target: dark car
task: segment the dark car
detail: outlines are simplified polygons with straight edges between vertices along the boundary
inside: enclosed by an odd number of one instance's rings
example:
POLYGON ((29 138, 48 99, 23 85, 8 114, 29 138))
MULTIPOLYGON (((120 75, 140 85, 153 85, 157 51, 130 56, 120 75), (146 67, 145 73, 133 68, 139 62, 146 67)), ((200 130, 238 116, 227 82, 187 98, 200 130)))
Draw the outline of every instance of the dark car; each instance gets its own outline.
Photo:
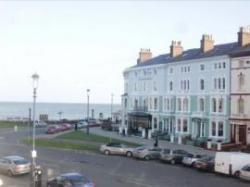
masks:
POLYGON ((204 157, 200 159, 197 160, 194 164, 194 168, 199 169, 197 170, 210 171, 210 172, 214 171, 215 159, 215 158, 211 156, 208 156, 204 157))
POLYGON ((188 151, 183 150, 179 150, 163 149, 161 152, 160 160, 163 162, 167 162, 173 164, 182 163, 183 157, 184 157, 190 154, 190 153, 186 152, 188 151))
POLYGON ((47 185, 47 187, 95 187, 95 184, 88 179, 84 176, 78 173, 64 173, 66 174, 62 174, 54 178, 48 180, 47 185))

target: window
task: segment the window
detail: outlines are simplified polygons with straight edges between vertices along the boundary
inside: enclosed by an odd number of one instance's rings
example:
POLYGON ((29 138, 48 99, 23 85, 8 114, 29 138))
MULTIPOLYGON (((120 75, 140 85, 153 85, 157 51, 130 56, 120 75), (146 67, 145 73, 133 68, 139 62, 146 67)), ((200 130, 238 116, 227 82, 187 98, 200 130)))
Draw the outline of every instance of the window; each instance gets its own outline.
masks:
POLYGON ((238 75, 238 81, 239 89, 242 89, 244 84, 244 76, 242 72, 238 75))
POLYGON ((149 101, 150 107, 148 108, 152 109, 153 104, 151 103, 153 102, 151 97, 150 99, 150 103, 149 101))
POLYGON ((218 89, 221 89, 221 80, 222 79, 218 78, 218 89))
POLYGON ((158 107, 158 99, 156 98, 154 98, 154 109, 156 110, 158 107))
POLYGON ((216 122, 213 121, 212 124, 212 136, 216 136, 216 122))
POLYGON ((238 101, 238 113, 240 114, 244 114, 244 99, 243 98, 239 98, 238 101))
POLYGON ((244 65, 244 61, 243 60, 239 60, 239 67, 243 67, 244 65))
POLYGON ((188 72, 190 72, 190 67, 188 65, 188 72))
POLYGON ((188 124, 186 123, 188 123, 186 118, 185 120, 184 118, 183 123, 183 132, 187 132, 188 130, 188 124))
POLYGON ((177 122, 177 131, 180 132, 181 132, 181 119, 178 119, 177 122))
POLYGON ((184 111, 188 111, 188 99, 186 97, 183 101, 183 109, 184 111))
POLYGON ((127 107, 127 97, 124 101, 124 105, 126 109, 127 107))
POLYGON ((223 67, 225 70, 226 66, 226 63, 224 61, 223 63, 223 67))
POLYGON ((218 66, 219 69, 221 69, 221 63, 219 63, 218 66))
POLYGON ((169 110, 170 110, 170 103, 169 99, 166 99, 166 107, 167 105, 166 109, 169 110))
POLYGON ((184 90, 186 90, 186 80, 184 80, 184 90))
POLYGON ((148 98, 144 99, 143 104, 144 104, 144 108, 147 109, 148 104, 147 99, 148 98))
POLYGON ((221 97, 219 100, 219 108, 218 110, 221 114, 223 111, 223 99, 221 97))
POLYGON ((204 90, 204 80, 202 78, 200 81, 200 89, 203 90, 204 90))
POLYGON ((225 78, 222 78, 222 85, 223 91, 225 88, 225 83, 226 85, 225 81, 225 78))
POLYGON ((214 69, 217 69, 217 64, 215 62, 214 67, 214 69))
POLYGON ((219 122, 218 125, 218 135, 219 137, 224 136, 224 126, 223 122, 219 122))
POLYGON ((138 107, 138 100, 136 98, 134 102, 135 109, 139 108, 138 107))
POLYGON ((200 65, 200 69, 202 72, 205 68, 205 65, 203 64, 200 65))
POLYGON ((181 80, 181 87, 180 85, 182 91, 183 89, 183 80, 181 80))
POLYGON ((173 89, 173 83, 172 80, 169 84, 169 88, 171 92, 173 89))
POLYGON ((156 75, 157 74, 157 70, 155 68, 154 70, 154 74, 156 75))
POLYGON ((212 100, 212 112, 216 112, 216 99, 214 97, 212 100))
POLYGON ((214 82, 214 88, 216 91, 217 87, 217 79, 215 77, 214 82))
POLYGON ((204 99, 202 98, 200 98, 199 105, 200 112, 204 112, 205 108, 204 103, 204 99))
POLYGON ((178 111, 181 111, 181 102, 182 102, 180 97, 179 99, 178 97, 178 111))
POLYGON ((157 129, 157 118, 154 118, 154 129, 157 129))
POLYGON ((189 80, 187 80, 187 88, 189 91, 189 80))

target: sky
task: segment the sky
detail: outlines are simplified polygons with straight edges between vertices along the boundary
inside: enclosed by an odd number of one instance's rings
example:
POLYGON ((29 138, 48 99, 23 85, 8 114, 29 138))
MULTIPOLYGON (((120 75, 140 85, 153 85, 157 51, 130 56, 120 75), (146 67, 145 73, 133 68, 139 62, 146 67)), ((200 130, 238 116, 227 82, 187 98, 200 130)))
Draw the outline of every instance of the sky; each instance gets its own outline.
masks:
POLYGON ((120 103, 123 92, 123 72, 125 68, 135 65, 140 48, 150 48, 154 56, 165 53, 169 53, 169 47, 172 40, 181 40, 184 49, 195 48, 199 47, 202 34, 212 34, 216 44, 236 41, 239 27, 250 25, 250 19, 249 12, 250 2, 244 1, 156 1, 64 1, 57 0, 50 1, 0 1, 0 101, 22 101, 27 102, 32 101, 32 84, 31 75, 36 72, 40 75, 38 91, 38 102, 47 102, 86 103, 86 89, 90 89, 90 103, 110 103, 112 92, 114 96, 114 103, 120 103))

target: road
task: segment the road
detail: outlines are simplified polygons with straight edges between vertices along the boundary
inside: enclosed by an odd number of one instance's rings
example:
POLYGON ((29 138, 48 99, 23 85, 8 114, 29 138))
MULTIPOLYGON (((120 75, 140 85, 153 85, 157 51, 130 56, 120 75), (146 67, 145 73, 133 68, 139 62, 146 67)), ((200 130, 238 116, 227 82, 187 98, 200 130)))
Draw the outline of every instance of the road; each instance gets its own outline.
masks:
MULTIPOLYGON (((233 178, 217 175, 219 174, 200 172, 193 169, 180 166, 174 166, 160 163, 156 161, 142 161, 124 157, 114 156, 107 156, 99 154, 47 148, 38 148, 38 162, 44 169, 43 181, 46 181, 47 177, 55 175, 61 172, 69 172, 74 171, 81 172, 94 181, 97 187, 212 187, 219 187, 223 186, 232 187, 249 187, 249 184, 233 178)), ((8 130, 4 130, 0 129, 0 156, 4 156, 12 154, 17 154, 30 159, 30 146, 23 145, 19 140, 30 134, 27 130, 23 129, 16 132, 8 130)), ((4 187, 28 187, 30 176, 26 175, 12 178, 4 175, 0 175, 0 179, 4 182, 4 187)), ((37 133, 38 134, 44 133, 44 129, 39 129, 37 133)))

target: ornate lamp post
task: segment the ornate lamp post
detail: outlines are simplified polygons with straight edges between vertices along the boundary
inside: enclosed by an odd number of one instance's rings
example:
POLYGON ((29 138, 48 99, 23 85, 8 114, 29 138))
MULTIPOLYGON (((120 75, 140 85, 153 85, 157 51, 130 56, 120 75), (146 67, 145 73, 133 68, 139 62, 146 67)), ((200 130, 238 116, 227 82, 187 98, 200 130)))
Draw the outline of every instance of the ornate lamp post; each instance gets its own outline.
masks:
POLYGON ((86 127, 87 131, 88 136, 89 134, 89 95, 90 89, 85 90, 87 91, 87 129, 86 127))
POLYGON ((36 166, 36 161, 37 153, 35 147, 35 125, 36 119, 35 121, 36 117, 36 103, 37 91, 38 85, 39 75, 35 73, 35 74, 32 75, 33 87, 33 125, 32 142, 32 149, 31 153, 32 161, 32 165, 33 183, 35 187, 35 185, 34 170, 36 166))

